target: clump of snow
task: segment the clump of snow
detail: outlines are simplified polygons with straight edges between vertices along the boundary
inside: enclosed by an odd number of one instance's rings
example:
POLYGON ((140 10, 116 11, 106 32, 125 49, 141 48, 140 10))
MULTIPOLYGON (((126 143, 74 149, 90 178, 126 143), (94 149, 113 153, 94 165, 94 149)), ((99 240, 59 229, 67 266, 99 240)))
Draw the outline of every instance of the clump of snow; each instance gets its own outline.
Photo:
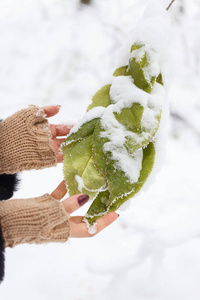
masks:
POLYGON ((91 233, 89 234, 94 235, 97 231, 97 226, 96 228, 97 223, 95 223, 92 225, 89 224, 86 218, 84 218, 84 222, 86 223, 88 229, 88 233, 91 233))
POLYGON ((75 175, 75 179, 78 185, 78 189, 81 193, 84 187, 84 189, 86 189, 91 192, 97 192, 104 191, 105 189, 105 188, 103 185, 100 189, 96 190, 98 189, 94 190, 96 189, 89 189, 89 188, 85 186, 83 179, 78 175, 75 175))
MULTIPOLYGON (((154 144, 156 151, 155 159, 153 168, 142 189, 139 193, 138 196, 142 192, 144 192, 148 190, 150 186, 151 186, 155 183, 156 177, 165 163, 166 155, 166 149, 167 135, 169 124, 169 105, 166 94, 164 88, 163 89, 160 85, 159 88, 161 87, 162 91, 160 91, 160 97, 162 100, 162 113, 158 130, 155 137, 154 138, 154 144)), ((157 98, 158 99, 156 96, 155 99, 157 98)))
POLYGON ((46 115, 43 109, 38 107, 38 110, 35 115, 37 116, 35 117, 41 117, 45 118, 46 116, 46 115))
POLYGON ((135 58, 137 63, 138 62, 145 56, 146 53, 147 67, 146 65, 143 69, 145 77, 148 83, 151 83, 151 79, 152 77, 156 77, 158 76, 160 72, 159 59, 159 52, 156 52, 152 47, 150 44, 146 44, 137 49, 132 51, 131 54, 131 58, 135 58))
MULTIPOLYGON (((137 182, 139 177, 142 166, 143 152, 141 149, 136 152, 134 156, 130 156, 126 149, 124 144, 126 139, 125 133, 127 132, 124 126, 119 123, 116 119, 113 113, 115 110, 115 105, 110 105, 102 116, 101 119, 101 125, 106 130, 101 132, 101 138, 107 138, 109 141, 104 144, 103 150, 105 154, 110 151, 112 159, 116 162, 116 167, 122 170, 129 179, 131 183, 137 182)), ((122 105, 118 101, 117 104, 122 105)))
POLYGON ((96 224, 95 224, 91 226, 89 226, 88 231, 91 235, 95 234, 97 231, 96 224))
POLYGON ((75 174, 75 179, 78 184, 78 189, 81 193, 82 191, 82 189, 86 187, 85 186, 83 180, 80 176, 76 175, 75 174))
POLYGON ((117 144, 118 136, 116 141, 115 136, 112 136, 111 141, 104 144, 104 148, 103 149, 105 153, 107 152, 111 152, 112 154, 112 158, 116 163, 116 167, 124 172, 125 174, 129 179, 132 184, 138 181, 142 167, 143 154, 143 150, 141 149, 135 151, 134 155, 131 156, 126 149, 125 146, 119 148, 117 144))
POLYGON ((133 76, 116 76, 118 77, 113 76, 112 80, 112 84, 110 90, 110 94, 111 102, 114 104, 118 103, 118 106, 114 106, 118 108, 119 109, 114 111, 118 113, 119 113, 122 108, 128 108, 132 106, 133 102, 138 103, 142 106, 144 107, 147 105, 148 97, 147 93, 140 89, 136 86, 134 85, 134 81, 132 77, 133 76))
POLYGON ((142 127, 146 132, 154 130, 156 127, 158 123, 158 119, 157 119, 162 110, 165 109, 165 105, 164 101, 166 101, 165 94, 165 90, 163 86, 157 83, 155 83, 153 88, 151 94, 148 95, 148 104, 145 108, 143 113, 142 122, 141 120, 142 127))

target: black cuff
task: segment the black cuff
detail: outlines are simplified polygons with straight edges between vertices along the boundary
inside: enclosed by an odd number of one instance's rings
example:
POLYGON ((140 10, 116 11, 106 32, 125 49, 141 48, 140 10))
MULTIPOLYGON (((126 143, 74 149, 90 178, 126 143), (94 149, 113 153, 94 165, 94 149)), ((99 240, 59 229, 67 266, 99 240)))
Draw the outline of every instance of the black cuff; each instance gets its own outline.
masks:
POLYGON ((13 196, 13 192, 17 190, 16 189, 18 183, 17 174, 0 174, 0 201, 9 199, 13 196))

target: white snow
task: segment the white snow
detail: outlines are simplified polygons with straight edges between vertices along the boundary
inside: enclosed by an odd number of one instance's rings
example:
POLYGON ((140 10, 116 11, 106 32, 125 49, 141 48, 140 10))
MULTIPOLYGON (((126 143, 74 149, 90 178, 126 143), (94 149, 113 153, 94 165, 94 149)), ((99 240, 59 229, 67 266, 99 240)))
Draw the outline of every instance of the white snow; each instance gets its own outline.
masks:
POLYGON ((91 227, 91 224, 90 226, 88 222, 84 217, 84 222, 87 224, 88 232, 92 235, 96 233, 97 231, 97 226, 96 228, 97 224, 98 223, 94 223, 91 227))
POLYGON ((115 111, 115 105, 110 105, 102 116, 101 120, 101 124, 105 131, 102 131, 100 135, 103 138, 107 138, 110 140, 104 144, 103 149, 104 153, 111 152, 111 156, 114 161, 116 161, 116 167, 118 166, 126 175, 129 179, 131 183, 137 182, 139 177, 142 165, 143 152, 141 149, 136 153, 134 157, 130 156, 125 147, 124 142, 125 144, 126 131, 125 127, 119 123, 113 115, 113 111, 115 111))
POLYGON ((142 90, 138 88, 134 84, 133 78, 130 76, 119 76, 115 77, 113 76, 112 80, 112 84, 110 90, 110 94, 111 102, 115 104, 116 103, 118 103, 118 106, 114 106, 118 108, 118 110, 115 110, 118 114, 122 108, 128 108, 132 106, 134 99, 134 102, 141 104, 140 105, 145 107, 147 104, 148 95, 142 90))
POLYGON ((80 127, 84 124, 94 119, 99 118, 102 116, 105 110, 105 108, 100 106, 96 107, 95 107, 91 110, 90 110, 84 114, 84 115, 79 122, 76 123, 73 127, 70 132, 70 134, 73 133, 77 132, 80 127))
POLYGON ((160 84, 155 83, 151 93, 148 97, 148 104, 145 108, 143 114, 141 122, 143 130, 147 132, 154 130, 154 128, 156 128, 158 124, 158 122, 157 118, 161 112, 162 110, 162 114, 165 114, 166 104, 167 100, 165 96, 166 95, 165 90, 160 84))
MULTIPOLYGON (((103 300, 199 300, 200 296, 199 274, 200 270, 200 226, 199 222, 200 196, 199 182, 200 154, 200 106, 199 102, 200 62, 199 49, 200 45, 199 24, 200 9, 198 0, 182 1, 176 0, 168 13, 162 12, 159 19, 158 14, 162 2, 166 8, 170 1, 126 0, 94 0, 91 7, 80 7, 79 1, 33 0, 1 0, 0 5, 0 89, 1 109, 0 114, 3 119, 18 110, 32 104, 42 106, 56 104, 61 104, 62 108, 57 116, 49 119, 52 123, 65 123, 69 120, 79 120, 83 115, 94 93, 104 84, 110 82, 111 78, 110 74, 116 67, 125 65, 134 39, 120 51, 121 44, 127 39, 147 6, 146 12, 149 29, 146 35, 149 40, 155 39, 157 46, 168 40, 161 28, 169 26, 165 21, 168 14, 172 20, 173 28, 168 56, 162 63, 162 73, 171 74, 169 79, 166 74, 168 90, 167 97, 170 103, 170 112, 176 113, 180 118, 170 118, 167 138, 159 142, 167 153, 163 162, 163 151, 158 155, 157 168, 163 167, 146 192, 141 193, 130 202, 130 207, 125 211, 120 211, 120 217, 108 228, 94 237, 87 239, 71 239, 67 244, 23 245, 6 250, 6 277, 0 288, 0 299, 5 300, 19 299, 24 300, 56 300, 103 300), (154 34, 153 26, 160 28, 159 35, 154 34), (178 9, 183 5, 183 13, 178 9)), ((14 198, 26 198, 41 195, 52 191, 63 180, 62 165, 50 169, 25 172, 19 175, 21 179, 19 191, 15 193, 14 198)), ((84 215, 90 204, 86 204, 74 215, 84 215)), ((166 128, 164 119, 169 117, 163 116, 161 124, 166 128)))
POLYGON ((78 188, 82 193, 82 189, 85 188, 84 182, 83 181, 81 177, 77 175, 75 175, 75 180, 76 180, 78 184, 78 188))
MULTIPOLYGON (((138 62, 145 56, 145 52, 146 54, 147 65, 148 66, 144 67, 144 74, 147 81, 149 83, 151 82, 151 78, 155 76, 156 77, 158 76, 160 72, 159 59, 159 53, 155 53, 157 52, 153 49, 152 48, 152 44, 146 44, 146 41, 144 40, 145 45, 138 49, 132 51, 131 53, 131 57, 134 58, 135 58, 136 62, 138 62)), ((157 30, 154 32, 157 33, 157 30)))
POLYGON ((85 186, 83 179, 78 175, 75 175, 75 179, 78 184, 78 189, 81 193, 83 189, 84 188, 89 191, 92 192, 97 192, 105 190, 105 186, 102 186, 99 190, 95 189, 97 190, 93 189, 89 189, 89 188, 85 186))
POLYGON ((44 110, 38 107, 37 106, 38 110, 35 115, 37 116, 35 117, 44 117, 45 119, 46 115, 44 112, 44 110))
POLYGON ((130 183, 134 183, 137 182, 140 175, 140 172, 142 168, 143 151, 142 149, 136 150, 133 156, 130 156, 125 148, 125 147, 120 148, 116 148, 112 140, 111 144, 110 146, 110 142, 106 143, 105 144, 104 151, 112 151, 112 159, 116 161, 116 167, 123 171, 130 181, 130 183))
POLYGON ((131 182, 135 182, 134 179, 138 179, 141 168, 135 172, 132 172, 132 171, 136 165, 140 167, 141 167, 141 157, 137 156, 136 160, 130 156, 125 148, 124 144, 125 142, 125 137, 124 132, 126 131, 123 125, 120 124, 116 119, 113 114, 113 111, 114 105, 110 105, 107 109, 103 115, 101 119, 101 125, 105 130, 100 133, 101 138, 107 138, 110 140, 104 144, 103 149, 106 155, 107 152, 111 152, 112 156, 112 158, 116 161, 118 166, 125 172, 130 179, 131 182), (124 159, 126 159, 126 164, 124 160, 124 159), (139 164, 138 162, 138 158, 140 162, 139 164))

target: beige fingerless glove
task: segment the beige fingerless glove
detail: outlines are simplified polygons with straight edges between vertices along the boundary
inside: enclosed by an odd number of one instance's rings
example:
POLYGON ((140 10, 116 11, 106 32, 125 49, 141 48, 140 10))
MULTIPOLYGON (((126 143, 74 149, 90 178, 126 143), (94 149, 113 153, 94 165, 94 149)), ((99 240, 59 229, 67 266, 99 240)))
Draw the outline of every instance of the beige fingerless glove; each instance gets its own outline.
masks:
POLYGON ((56 165, 56 156, 51 143, 51 136, 48 122, 45 118, 45 115, 43 110, 35 106, 30 106, 29 108, 20 110, 11 116, 0 122, 0 173, 16 173, 20 171, 34 169, 40 169, 56 165))
POLYGON ((22 199, 8 200, 0 202, 0 222, 5 244, 5 247, 13 247, 19 244, 28 243, 34 243, 38 244, 50 242, 64 242, 68 240, 70 233, 69 216, 66 212, 62 203, 48 194, 42 195, 44 196, 27 199, 22 199))

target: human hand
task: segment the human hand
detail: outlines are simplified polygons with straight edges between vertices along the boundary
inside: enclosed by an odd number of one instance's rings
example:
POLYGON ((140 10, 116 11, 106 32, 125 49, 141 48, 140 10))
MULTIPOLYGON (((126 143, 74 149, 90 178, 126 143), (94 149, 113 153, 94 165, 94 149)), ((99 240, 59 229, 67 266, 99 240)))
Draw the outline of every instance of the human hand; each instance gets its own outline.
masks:
MULTIPOLYGON (((59 124, 55 125, 54 124, 50 124, 50 128, 52 141, 52 145, 54 150, 56 154, 57 162, 60 163, 63 161, 63 154, 60 149, 60 145, 64 142, 66 138, 66 135, 69 134, 70 130, 73 126, 63 124, 59 124), (57 138, 61 136, 65 137, 65 138, 57 138)), ((42 107, 43 110, 47 118, 51 117, 55 115, 59 112, 60 108, 59 104, 55 106, 50 106, 42 107)))
MULTIPOLYGON (((88 232, 88 228, 87 225, 84 221, 84 217, 82 216, 71 216, 69 220, 71 229, 71 233, 70 237, 82 238, 85 237, 91 237, 95 235, 115 221, 119 216, 116 212, 111 212, 97 220, 96 225, 96 231, 93 235, 88 232)), ((77 210, 79 208, 89 200, 89 196, 81 194, 77 194, 69 197, 61 202, 64 206, 65 209, 68 214, 70 214, 77 210)), ((52 197, 56 199, 60 200, 64 197, 67 192, 65 181, 62 181, 58 186, 51 194, 52 197)))
POLYGON ((63 162, 63 155, 60 149, 60 144, 64 141, 72 126, 64 125, 49 125, 48 118, 58 113, 60 106, 49 106, 42 108, 40 108, 34 105, 30 105, 29 107, 21 110, 8 117, 0 123, 0 133, 1 137, 0 144, 0 173, 13 174, 26 170, 47 168, 54 166, 59 162, 63 162), (58 137, 64 137, 59 139, 58 137))

